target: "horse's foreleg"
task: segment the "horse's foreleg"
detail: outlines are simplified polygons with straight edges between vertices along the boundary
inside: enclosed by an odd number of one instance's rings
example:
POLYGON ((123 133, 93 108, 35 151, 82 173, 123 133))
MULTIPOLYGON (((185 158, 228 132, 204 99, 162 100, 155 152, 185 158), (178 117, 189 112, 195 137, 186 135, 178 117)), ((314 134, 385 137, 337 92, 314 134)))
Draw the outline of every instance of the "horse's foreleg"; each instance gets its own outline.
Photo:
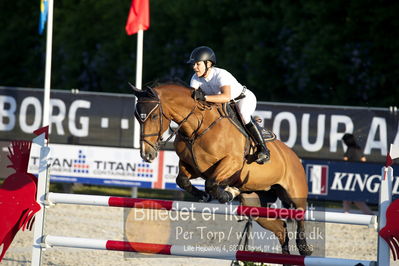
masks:
POLYGON ((207 193, 198 189, 194 186, 192 184, 190 180, 191 177, 192 179, 192 174, 187 170, 187 166, 184 163, 180 162, 179 165, 179 171, 178 175, 176 179, 176 183, 179 187, 188 192, 195 197, 201 200, 202 201, 207 202, 211 200, 211 196, 207 193))
POLYGON ((205 184, 206 190, 207 192, 215 198, 221 203, 224 203, 232 201, 233 199, 241 193, 239 189, 235 187, 231 187, 227 185, 221 185, 217 184, 214 180, 208 179, 205 184))
POLYGON ((216 167, 212 169, 212 173, 206 173, 207 179, 205 184, 206 190, 209 193, 214 197, 221 203, 229 202, 233 200, 237 196, 241 193, 238 188, 234 187, 234 186, 239 178, 241 166, 241 162, 236 160, 230 156, 228 156, 218 162, 216 167))
POLYGON ((205 202, 209 202, 211 200, 211 196, 207 193, 198 189, 194 186, 191 183, 188 177, 183 175, 178 175, 176 179, 176 182, 179 187, 188 192, 192 195, 200 200, 205 202))

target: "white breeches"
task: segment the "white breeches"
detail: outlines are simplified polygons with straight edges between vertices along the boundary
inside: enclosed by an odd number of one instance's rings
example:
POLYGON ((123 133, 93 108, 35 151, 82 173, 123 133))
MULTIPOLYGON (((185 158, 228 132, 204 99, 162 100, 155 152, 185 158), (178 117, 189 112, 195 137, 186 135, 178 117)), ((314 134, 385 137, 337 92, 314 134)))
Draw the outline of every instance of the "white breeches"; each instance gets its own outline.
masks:
POLYGON ((239 111, 242 117, 245 124, 248 124, 251 120, 251 116, 255 110, 256 108, 257 102, 256 97, 250 90, 246 89, 245 93, 246 97, 240 100, 236 103, 239 111))

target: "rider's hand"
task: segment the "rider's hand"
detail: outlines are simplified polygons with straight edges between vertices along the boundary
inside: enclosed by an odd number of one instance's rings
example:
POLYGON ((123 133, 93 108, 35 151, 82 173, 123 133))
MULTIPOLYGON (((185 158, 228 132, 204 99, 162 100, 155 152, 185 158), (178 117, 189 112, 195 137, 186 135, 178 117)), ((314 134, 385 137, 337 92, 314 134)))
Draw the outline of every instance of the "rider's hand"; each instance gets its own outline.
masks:
POLYGON ((197 89, 193 91, 192 98, 194 98, 196 100, 201 101, 205 101, 205 96, 204 92, 200 89, 197 89))

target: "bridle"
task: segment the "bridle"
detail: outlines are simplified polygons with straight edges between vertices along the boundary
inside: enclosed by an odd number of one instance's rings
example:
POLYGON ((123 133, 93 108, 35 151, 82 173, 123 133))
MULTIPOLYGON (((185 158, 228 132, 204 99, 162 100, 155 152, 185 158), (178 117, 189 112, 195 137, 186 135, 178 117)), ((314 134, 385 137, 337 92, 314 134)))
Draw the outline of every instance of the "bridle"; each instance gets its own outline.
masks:
POLYGON ((142 148, 143 143, 147 143, 151 147, 157 152, 159 151, 161 147, 165 145, 171 138, 177 134, 179 130, 182 126, 194 112, 197 106, 195 104, 190 112, 179 124, 177 128, 173 129, 170 125, 172 120, 165 115, 162 108, 162 105, 159 99, 153 100, 142 100, 138 99, 137 104, 147 104, 151 103, 155 104, 155 105, 148 114, 140 114, 136 111, 138 110, 136 107, 135 115, 140 124, 140 144, 141 148, 142 148), (157 110, 158 111, 159 121, 159 131, 155 133, 150 133, 144 134, 144 124, 147 119, 153 115, 151 114, 157 110), (162 138, 162 131, 164 123, 163 118, 169 121, 169 128, 172 132, 165 141, 162 138), (150 142, 145 138, 153 136, 157 136, 157 139, 155 143, 150 142))

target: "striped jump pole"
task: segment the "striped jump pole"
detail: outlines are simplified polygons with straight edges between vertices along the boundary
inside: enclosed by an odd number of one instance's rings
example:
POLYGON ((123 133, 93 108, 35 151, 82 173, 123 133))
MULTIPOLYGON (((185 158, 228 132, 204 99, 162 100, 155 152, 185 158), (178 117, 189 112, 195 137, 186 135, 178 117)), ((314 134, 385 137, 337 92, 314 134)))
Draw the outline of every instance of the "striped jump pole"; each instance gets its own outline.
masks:
POLYGON ((234 260, 267 263, 287 264, 313 266, 331 266, 376 265, 374 261, 356 260, 333 258, 316 257, 296 255, 288 255, 250 251, 230 251, 213 248, 209 250, 203 247, 197 249, 196 246, 182 245, 154 244, 146 243, 92 239, 56 236, 48 235, 44 237, 44 243, 50 247, 60 247, 79 248, 105 250, 132 252, 140 253, 169 255, 190 257, 209 258, 227 260, 234 260))
POLYGON ((334 212, 327 212, 308 210, 308 211, 293 209, 281 209, 275 208, 255 207, 227 204, 218 204, 200 203, 176 201, 131 198, 123 197, 85 195, 79 194, 51 193, 47 194, 47 200, 48 204, 74 204, 100 206, 152 209, 160 209, 172 211, 179 211, 203 213, 208 212, 216 214, 231 215, 239 215, 257 217, 280 218, 285 219, 289 218, 299 220, 303 219, 309 221, 360 225, 371 226, 376 226, 377 222, 377 216, 360 214, 350 214, 334 212))

